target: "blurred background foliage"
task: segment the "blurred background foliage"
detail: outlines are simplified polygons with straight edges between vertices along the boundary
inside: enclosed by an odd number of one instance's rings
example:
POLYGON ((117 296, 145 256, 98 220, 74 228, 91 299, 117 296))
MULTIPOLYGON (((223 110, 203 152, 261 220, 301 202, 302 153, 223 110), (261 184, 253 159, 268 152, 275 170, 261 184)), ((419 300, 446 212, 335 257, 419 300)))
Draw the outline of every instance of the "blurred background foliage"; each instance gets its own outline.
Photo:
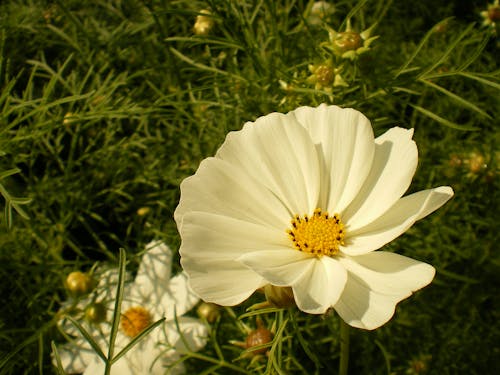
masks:
MULTIPOLYGON (((351 374, 497 374, 499 370, 498 241, 499 134, 498 130, 500 82, 498 24, 483 24, 481 13, 489 5, 483 1, 331 1, 332 11, 322 13, 319 22, 313 18, 313 2, 304 0, 218 0, 200 1, 126 0, 78 1, 8 0, 0 4, 0 192, 4 200, 5 214, 0 221, 1 304, 0 309, 0 374, 51 373, 50 342, 61 340, 54 325, 57 308, 66 297, 63 280, 73 270, 88 270, 97 261, 117 262, 118 248, 124 248, 131 259, 130 270, 137 266, 135 256, 151 238, 160 238, 176 249, 180 241, 173 218, 182 179, 193 173, 202 159, 214 154, 227 132, 272 111, 286 112, 302 105, 315 106, 323 102, 357 108, 371 118, 376 135, 395 125, 414 128, 421 160, 411 190, 451 184, 457 195, 442 209, 407 232, 386 248, 435 265, 438 274, 432 285, 398 306, 394 320, 374 332, 352 330, 351 374), (333 55, 327 26, 343 33, 349 26, 357 34, 373 26, 371 48, 352 60, 333 55), (333 79, 339 74, 345 84, 337 85, 333 79)), ((258 318, 284 328, 280 356, 283 373, 322 374, 336 372, 339 346, 336 318, 298 315, 285 325, 281 311, 258 318)), ((224 310, 213 334, 230 363, 242 350, 227 343, 245 338, 235 322, 248 306, 224 310)), ((201 357, 186 361, 193 374, 209 369, 206 358, 218 358, 212 342, 201 357)), ((238 365, 252 373, 265 372, 266 356, 255 361, 237 360, 238 365)), ((223 367, 210 373, 232 373, 223 367)), ((255 326, 255 316, 249 316, 247 324, 255 326)))

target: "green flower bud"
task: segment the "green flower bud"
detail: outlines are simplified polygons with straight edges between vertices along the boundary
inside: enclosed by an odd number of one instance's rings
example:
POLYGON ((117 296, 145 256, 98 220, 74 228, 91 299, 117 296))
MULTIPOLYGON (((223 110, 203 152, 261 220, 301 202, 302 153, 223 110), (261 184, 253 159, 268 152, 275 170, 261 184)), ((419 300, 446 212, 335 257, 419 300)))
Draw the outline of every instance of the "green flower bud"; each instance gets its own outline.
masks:
POLYGON ((65 281, 65 285, 68 291, 72 294, 76 296, 80 296, 89 293, 93 288, 93 281, 91 277, 87 274, 79 271, 76 271, 69 273, 65 281))
POLYGON ((295 302, 293 292, 290 287, 280 287, 267 284, 264 288, 264 292, 267 300, 270 304, 276 307, 283 308, 295 306, 295 302))
POLYGON ((85 319, 90 322, 93 323, 97 324, 102 322, 106 320, 107 312, 105 307, 104 304, 100 303, 94 303, 90 305, 85 309, 85 319))
POLYGON ((204 318, 208 323, 213 323, 219 318, 220 314, 220 310, 218 305, 211 303, 202 302, 198 307, 197 309, 197 313, 200 318, 204 318))

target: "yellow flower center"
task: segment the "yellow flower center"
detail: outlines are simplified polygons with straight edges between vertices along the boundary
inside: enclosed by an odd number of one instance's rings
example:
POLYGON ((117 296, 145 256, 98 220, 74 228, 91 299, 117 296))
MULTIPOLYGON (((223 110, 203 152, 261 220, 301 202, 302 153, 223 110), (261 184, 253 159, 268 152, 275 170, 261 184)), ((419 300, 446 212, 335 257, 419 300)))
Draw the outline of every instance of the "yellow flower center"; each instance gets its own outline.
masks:
POLYGON ((345 235, 344 226, 340 219, 338 214, 330 216, 325 212, 318 208, 310 218, 307 214, 301 217, 297 214, 291 222, 292 228, 287 231, 296 248, 301 251, 313 254, 319 257, 324 255, 333 256, 339 253, 339 245, 344 245, 344 237, 345 235))
POLYGON ((149 312, 143 307, 138 306, 130 308, 122 315, 121 320, 121 328, 124 333, 131 338, 135 337, 145 329, 151 322, 151 316, 149 312))

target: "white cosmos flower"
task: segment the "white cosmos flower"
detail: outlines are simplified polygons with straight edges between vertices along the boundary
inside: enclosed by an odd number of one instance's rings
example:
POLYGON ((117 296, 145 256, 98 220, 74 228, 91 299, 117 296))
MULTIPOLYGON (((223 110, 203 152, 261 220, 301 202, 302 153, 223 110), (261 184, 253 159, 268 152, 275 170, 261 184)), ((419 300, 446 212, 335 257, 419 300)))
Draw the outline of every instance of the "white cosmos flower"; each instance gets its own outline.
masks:
POLYGON ((349 325, 374 330, 392 318, 397 303, 431 282, 435 273, 433 266, 396 254, 377 250, 403 233, 417 221, 443 205, 453 194, 452 188, 445 186, 422 191, 402 197, 410 184, 417 165, 417 147, 412 138, 413 130, 395 127, 375 139, 369 120, 359 111, 321 104, 318 108, 301 107, 287 114, 273 113, 246 124, 241 131, 230 132, 215 156, 203 160, 196 173, 182 182, 180 202, 175 212, 175 218, 182 238, 181 263, 190 280, 191 287, 203 300, 223 305, 235 305, 245 300, 257 289, 269 284, 280 287, 291 287, 297 306, 305 313, 322 314, 332 306, 349 325))
MULTIPOLYGON (((121 310, 121 320, 114 351, 115 355, 148 325, 164 317, 167 319, 147 335, 123 357, 111 366, 111 374, 120 375, 159 374, 180 374, 185 372, 182 363, 167 370, 168 366, 180 358, 186 349, 175 322, 176 315, 180 330, 190 349, 194 351, 201 349, 206 343, 207 330, 205 325, 197 319, 181 316, 193 307, 200 300, 190 290, 185 273, 181 273, 171 278, 172 252, 164 243, 157 241, 147 245, 134 282, 125 285, 121 310)), ((74 311, 84 311, 89 306, 94 306, 98 303, 105 308, 105 316, 101 316, 102 322, 83 320, 79 321, 99 345, 103 353, 107 355, 118 275, 118 271, 114 269, 103 272, 94 293, 78 302, 74 311)), ((59 326, 69 335, 75 337, 72 341, 59 347, 58 350, 64 370, 69 373, 82 373, 87 375, 104 373, 105 364, 73 325, 64 318, 59 326)))

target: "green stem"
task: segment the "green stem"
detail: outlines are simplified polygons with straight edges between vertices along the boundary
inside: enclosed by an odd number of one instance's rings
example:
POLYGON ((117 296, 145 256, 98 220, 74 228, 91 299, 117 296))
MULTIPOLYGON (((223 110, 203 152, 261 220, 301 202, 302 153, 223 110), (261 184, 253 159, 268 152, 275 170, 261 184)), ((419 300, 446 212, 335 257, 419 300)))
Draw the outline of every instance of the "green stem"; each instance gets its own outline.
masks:
POLYGON ((339 375, 347 375, 348 371, 349 351, 349 325, 340 318, 340 356, 339 371, 339 375))

